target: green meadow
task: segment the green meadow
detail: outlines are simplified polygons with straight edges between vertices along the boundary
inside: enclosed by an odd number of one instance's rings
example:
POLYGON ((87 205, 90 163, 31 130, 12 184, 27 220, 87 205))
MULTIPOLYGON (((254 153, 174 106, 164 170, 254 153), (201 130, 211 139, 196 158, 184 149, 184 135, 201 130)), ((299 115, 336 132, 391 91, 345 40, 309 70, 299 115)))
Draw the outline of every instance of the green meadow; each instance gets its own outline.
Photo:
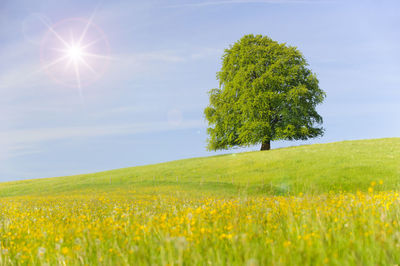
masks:
POLYGON ((294 195, 301 192, 315 194, 333 191, 345 191, 354 192, 358 190, 366 191, 372 181, 381 180, 385 183, 382 189, 388 190, 400 188, 400 138, 388 138, 384 139, 361 140, 299 146, 265 151, 248 152, 181 160, 164 163, 120 169, 90 174, 52 178, 37 179, 0 183, 0 196, 37 195, 49 195, 62 193, 79 192, 92 193, 117 189, 128 190, 135 190, 151 194, 154 187, 158 193, 168 193, 172 190, 186 192, 193 194, 226 195, 236 195, 240 193, 246 193, 250 195, 294 195))
POLYGON ((0 183, 0 265, 253 265, 396 265, 400 260, 400 197, 399 192, 400 170, 400 137, 309 145, 271 150, 190 159, 83 175, 38 179, 0 183))

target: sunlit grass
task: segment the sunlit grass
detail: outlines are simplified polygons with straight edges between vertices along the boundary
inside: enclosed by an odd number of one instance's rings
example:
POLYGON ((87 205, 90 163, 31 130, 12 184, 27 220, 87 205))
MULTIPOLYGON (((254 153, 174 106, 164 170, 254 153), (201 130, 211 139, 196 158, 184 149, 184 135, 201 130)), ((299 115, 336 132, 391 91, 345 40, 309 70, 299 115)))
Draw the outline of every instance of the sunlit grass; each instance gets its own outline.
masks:
POLYGON ((400 138, 305 146, 269 151, 191 159, 155 165, 115 170, 96 174, 2 183, 0 189, 0 265, 27 265, 36 264, 59 265, 252 265, 322 265, 392 265, 400 262, 400 197, 398 184, 400 175, 400 138))
POLYGON ((346 193, 325 193, 320 195, 229 197, 195 197, 174 194, 158 196, 141 195, 136 192, 106 193, 95 196, 83 196, 14 197, 0 200, 0 235, 1 247, 0 264, 76 264, 127 265, 148 264, 167 265, 198 264, 243 265, 320 264, 327 263, 339 265, 348 264, 373 264, 384 265, 400 261, 399 192, 374 192, 380 181, 370 186, 370 192, 346 193))
POLYGON ((0 183, 0 196, 25 195, 50 195, 56 193, 70 193, 74 191, 87 191, 98 192, 119 189, 133 190, 138 189, 150 192, 155 188, 159 191, 171 192, 171 187, 194 194, 225 195, 234 195, 245 192, 251 195, 278 195, 296 194, 303 192, 319 194, 330 191, 345 191, 354 192, 358 190, 366 191, 371 181, 382 179, 384 183, 381 189, 388 190, 396 190, 400 188, 400 138, 352 141, 324 144, 310 145, 259 152, 251 152, 182 160, 159 164, 121 169, 92 174, 11 182, 0 183))

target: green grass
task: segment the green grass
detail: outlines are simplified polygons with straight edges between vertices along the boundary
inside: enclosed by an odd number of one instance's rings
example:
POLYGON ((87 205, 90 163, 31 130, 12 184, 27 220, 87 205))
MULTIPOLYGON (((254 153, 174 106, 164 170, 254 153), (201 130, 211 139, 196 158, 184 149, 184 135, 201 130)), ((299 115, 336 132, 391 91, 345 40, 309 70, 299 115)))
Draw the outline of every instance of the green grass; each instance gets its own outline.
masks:
POLYGON ((400 194, 400 138, 352 141, 285 148, 260 152, 252 152, 183 160, 153 165, 121 169, 92 174, 1 183, 0 184, 0 265, 324 265, 396 265, 400 260, 400 194))
POLYGON ((381 139, 347 141, 325 144, 308 145, 264 151, 250 152, 181 160, 158 164, 120 169, 90 174, 53 178, 35 179, 2 183, 0 185, 0 196, 37 195, 48 195, 64 193, 79 193, 83 191, 87 193, 125 189, 130 191, 135 190, 145 193, 169 193, 173 191, 180 191, 186 193, 204 195, 236 195, 241 192, 250 195, 275 195, 305 193, 316 194, 331 191, 346 191, 353 192, 358 190, 365 191, 368 187, 371 181, 383 180, 384 184, 381 188, 387 190, 398 189, 400 182, 400 138, 381 139))

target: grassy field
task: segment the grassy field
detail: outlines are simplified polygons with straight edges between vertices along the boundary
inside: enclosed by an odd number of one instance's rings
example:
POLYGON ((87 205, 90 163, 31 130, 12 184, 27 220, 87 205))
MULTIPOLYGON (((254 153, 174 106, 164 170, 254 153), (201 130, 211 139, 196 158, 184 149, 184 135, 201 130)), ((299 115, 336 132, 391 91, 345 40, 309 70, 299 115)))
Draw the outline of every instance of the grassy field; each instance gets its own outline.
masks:
POLYGON ((385 190, 396 189, 400 188, 400 138, 389 138, 387 139, 348 141, 325 144, 308 145, 260 152, 251 152, 182 160, 152 165, 120 169, 92 174, 52 178, 36 179, 14 182, 0 183, 0 196, 33 195, 49 195, 84 191, 88 193, 106 191, 117 189, 146 191, 152 194, 153 188, 157 188, 157 193, 180 190, 191 194, 208 195, 236 195, 240 192, 246 192, 250 195, 282 195, 304 193, 320 193, 332 191, 346 191, 355 192, 359 190, 366 191, 372 181, 383 180, 385 190))
POLYGON ((176 265, 300 265, 305 264, 358 265, 397 264, 400 260, 400 197, 400 138, 352 141, 280 149, 183 160, 154 165, 114 170, 94 174, 0 183, 0 265, 48 264, 52 265, 111 264, 133 265, 137 264, 176 265))

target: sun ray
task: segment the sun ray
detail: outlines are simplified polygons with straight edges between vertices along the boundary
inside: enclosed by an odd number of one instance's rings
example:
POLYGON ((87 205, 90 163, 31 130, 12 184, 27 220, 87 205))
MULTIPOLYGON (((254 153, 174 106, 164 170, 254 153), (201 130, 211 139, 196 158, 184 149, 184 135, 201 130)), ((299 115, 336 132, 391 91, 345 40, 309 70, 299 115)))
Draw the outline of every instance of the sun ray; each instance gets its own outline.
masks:
POLYGON ((65 55, 61 57, 57 59, 56 59, 48 64, 39 69, 37 72, 42 72, 42 71, 51 67, 59 63, 64 60, 66 60, 69 56, 67 55, 65 55))
POLYGON ((76 61, 74 61, 74 66, 76 77, 76 79, 78 87, 79 88, 81 87, 81 83, 80 74, 79 67, 76 61))
POLYGON ((85 66, 97 77, 100 75, 94 70, 92 66, 83 59, 81 59, 80 62, 85 66))
POLYGON ((95 10, 88 21, 77 43, 79 44, 77 45, 81 45, 81 44, 85 37, 89 28, 90 28, 90 26, 94 18, 96 11, 97 10, 95 10))
POLYGON ((73 62, 74 61, 70 58, 66 64, 64 69, 64 73, 68 70, 73 62))
POLYGON ((100 54, 89 53, 87 52, 83 52, 82 54, 83 56, 92 57, 100 59, 114 60, 114 58, 109 56, 100 55, 100 54))
POLYGON ((72 30, 70 28, 70 43, 73 44, 74 44, 74 39, 72 30))
POLYGON ((82 46, 82 49, 86 49, 92 46, 100 41, 104 39, 104 37, 100 37, 102 38, 99 38, 91 42, 89 42, 89 43, 82 46))
POLYGON ((74 61, 74 65, 76 77, 77 86, 80 98, 82 103, 83 103, 84 100, 83 97, 81 82, 80 72, 79 70, 79 66, 77 61, 74 61))
POLYGON ((107 65, 107 60, 112 60, 113 58, 109 56, 109 48, 108 41, 104 34, 93 22, 96 12, 94 12, 88 20, 84 19, 69 19, 50 26, 44 22, 49 32, 45 37, 42 44, 42 59, 43 63, 49 63, 42 68, 51 70, 46 72, 51 75, 56 81, 68 86, 72 86, 78 88, 81 99, 83 100, 83 87, 93 82, 102 76, 107 65))
POLYGON ((50 32, 53 33, 56 38, 60 41, 67 47, 69 46, 68 42, 65 41, 55 30, 42 19, 43 20, 41 20, 43 24, 47 27, 50 32))
POLYGON ((49 50, 54 51, 65 54, 68 53, 68 48, 62 48, 64 49, 56 48, 49 48, 49 50))

